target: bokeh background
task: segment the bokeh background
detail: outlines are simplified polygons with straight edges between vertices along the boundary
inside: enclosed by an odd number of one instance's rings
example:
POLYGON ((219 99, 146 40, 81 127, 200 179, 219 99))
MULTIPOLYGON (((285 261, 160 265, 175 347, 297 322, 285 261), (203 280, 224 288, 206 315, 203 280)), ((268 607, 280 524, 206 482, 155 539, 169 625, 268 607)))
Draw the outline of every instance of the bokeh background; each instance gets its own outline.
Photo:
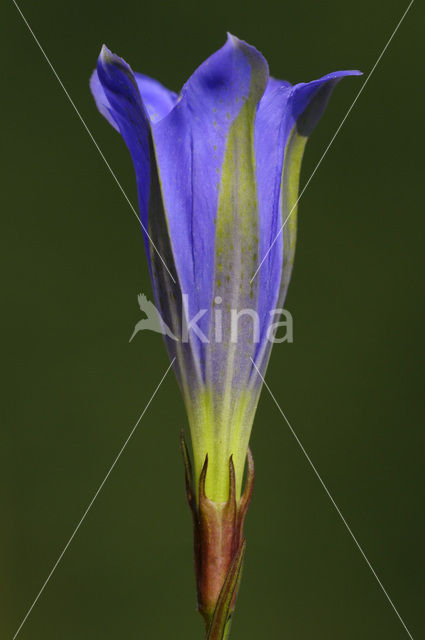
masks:
MULTIPOLYGON (((128 345, 129 334, 140 317, 136 295, 151 292, 140 230, 132 213, 13 4, 2 2, 2 252, 2 416, 0 460, 0 638, 11 639, 168 365, 161 336, 143 333, 128 345)), ((415 639, 425 637, 423 565, 423 427, 421 369, 423 358, 423 128, 421 7, 415 2, 299 204, 300 229, 294 275, 286 305, 294 317, 294 343, 275 347, 268 375, 269 384, 415 639)), ((21 0, 20 6, 132 202, 137 202, 133 167, 121 138, 96 112, 87 84, 103 41, 138 69, 177 91, 198 64, 224 43, 227 29, 257 46, 266 55, 274 75, 296 82, 314 79, 334 69, 357 68, 369 73, 408 3, 403 1, 305 2, 270 1, 162 2, 21 0)), ((48 640, 202 638, 202 622, 195 610, 191 523, 185 500, 178 437, 187 420, 173 375, 168 376, 18 636, 24 640, 48 640)), ((251 439, 257 467, 257 484, 247 523, 248 552, 232 638, 398 640, 408 637, 265 389, 251 439)), ((305 183, 365 79, 343 80, 307 147, 301 180, 305 183)))

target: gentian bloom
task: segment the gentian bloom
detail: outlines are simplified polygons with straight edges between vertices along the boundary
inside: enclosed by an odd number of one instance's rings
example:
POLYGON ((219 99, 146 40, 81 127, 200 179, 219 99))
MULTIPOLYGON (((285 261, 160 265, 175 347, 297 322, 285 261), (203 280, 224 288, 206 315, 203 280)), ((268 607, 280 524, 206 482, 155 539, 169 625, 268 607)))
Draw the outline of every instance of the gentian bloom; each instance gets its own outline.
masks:
POLYGON ((253 466, 249 457, 247 485, 241 498, 242 484, 250 434, 261 387, 261 377, 265 372, 271 349, 270 328, 277 320, 275 312, 283 306, 291 274, 295 247, 299 173, 305 142, 323 112, 333 88, 344 75, 357 75, 357 71, 334 72, 309 83, 292 84, 269 77, 267 61, 255 48, 229 34, 227 43, 196 70, 177 95, 151 78, 133 72, 127 63, 103 47, 90 85, 100 112, 122 135, 133 159, 137 181, 140 213, 156 306, 177 340, 165 337, 170 356, 175 359, 175 368, 189 419, 193 451, 195 485, 192 489, 188 455, 185 448, 188 490, 195 523, 195 552, 199 606, 211 631, 220 616, 227 619, 233 608, 243 552, 243 521, 252 488, 253 466))

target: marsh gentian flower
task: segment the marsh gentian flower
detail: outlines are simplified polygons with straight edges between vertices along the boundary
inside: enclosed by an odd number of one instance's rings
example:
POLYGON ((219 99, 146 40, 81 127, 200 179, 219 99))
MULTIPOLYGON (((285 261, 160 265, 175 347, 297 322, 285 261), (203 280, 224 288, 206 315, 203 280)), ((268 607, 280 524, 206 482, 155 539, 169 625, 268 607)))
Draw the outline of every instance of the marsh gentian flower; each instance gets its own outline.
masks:
POLYGON ((209 625, 225 578, 236 584, 228 586, 226 612, 231 612, 241 560, 243 542, 242 525, 252 486, 253 467, 250 459, 247 486, 241 498, 241 489, 250 433, 262 384, 257 369, 264 375, 271 349, 270 327, 276 320, 275 310, 283 306, 291 274, 296 240, 296 206, 300 168, 305 142, 323 112, 333 88, 343 76, 359 74, 355 71, 334 72, 309 83, 292 84, 269 77, 267 61, 255 48, 229 34, 227 43, 196 70, 177 95, 151 78, 133 72, 126 62, 103 47, 90 84, 99 110, 122 135, 131 154, 136 174, 140 211, 156 306, 178 341, 165 338, 170 356, 176 358, 175 370, 182 391, 190 425, 194 462, 195 490, 188 476, 188 492, 195 518, 196 552, 199 606, 209 625))

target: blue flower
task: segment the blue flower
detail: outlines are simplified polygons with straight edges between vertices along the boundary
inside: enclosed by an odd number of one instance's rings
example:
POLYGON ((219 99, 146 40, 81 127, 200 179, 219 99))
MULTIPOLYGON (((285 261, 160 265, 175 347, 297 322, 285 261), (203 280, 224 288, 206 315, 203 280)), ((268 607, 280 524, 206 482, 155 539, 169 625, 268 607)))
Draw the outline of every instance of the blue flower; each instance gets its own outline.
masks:
POLYGON ((236 480, 236 497, 240 496, 248 443, 262 382, 255 367, 264 375, 271 349, 270 329, 276 320, 275 310, 282 308, 290 279, 295 249, 298 187, 301 162, 306 140, 321 116, 333 89, 343 76, 360 74, 356 71, 335 72, 308 83, 292 84, 269 77, 267 61, 255 48, 229 34, 226 44, 200 66, 176 95, 151 78, 133 72, 126 62, 103 47, 90 85, 99 110, 121 134, 131 154, 136 174, 140 213, 156 306, 178 341, 166 338, 170 357, 176 357, 175 368, 188 413, 194 454, 195 478, 199 478, 208 453, 205 493, 214 502, 225 502, 229 492, 229 460, 232 455, 236 480))

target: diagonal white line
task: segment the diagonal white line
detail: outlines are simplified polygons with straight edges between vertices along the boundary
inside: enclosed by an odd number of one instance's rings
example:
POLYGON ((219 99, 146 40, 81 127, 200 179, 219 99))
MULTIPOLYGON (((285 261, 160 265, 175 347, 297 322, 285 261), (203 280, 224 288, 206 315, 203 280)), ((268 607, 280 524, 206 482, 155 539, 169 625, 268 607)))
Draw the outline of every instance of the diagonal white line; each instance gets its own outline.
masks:
POLYGON ((271 250, 283 231, 284 228, 289 219, 296 208, 300 200, 310 183, 341 129, 366 86, 375 70, 382 58, 414 2, 414 0, 411 0, 383 49, 374 65, 365 80, 351 105, 324 151, 313 171, 303 188, 277 234, 273 240, 261 261, 250 282, 252 283, 271 250))
POLYGON ((348 524, 342 513, 320 475, 307 452, 298 437, 288 420, 271 390, 252 358, 250 359, 263 383, 279 411, 289 428, 296 441, 306 458, 338 514, 365 561, 379 585, 410 639, 413 640, 413 637, 407 627, 382 583, 359 543, 348 524))
POLYGON ((174 278, 157 248, 127 195, 113 170, 102 151, 75 104, 51 62, 21 10, 16 1, 17 0, 12 0, 12 1, 28 29, 46 61, 61 87, 81 122, 104 162, 113 178, 138 221, 141 225, 153 248, 157 254, 174 283, 176 283, 174 278))
POLYGON ((94 503, 129 442, 135 431, 150 405, 174 363, 175 359, 174 357, 154 391, 123 445, 113 462, 107 473, 87 507, 84 513, 55 563, 37 595, 26 614, 14 635, 12 640, 16 639, 22 628, 51 578, 56 569, 79 529, 94 503))

